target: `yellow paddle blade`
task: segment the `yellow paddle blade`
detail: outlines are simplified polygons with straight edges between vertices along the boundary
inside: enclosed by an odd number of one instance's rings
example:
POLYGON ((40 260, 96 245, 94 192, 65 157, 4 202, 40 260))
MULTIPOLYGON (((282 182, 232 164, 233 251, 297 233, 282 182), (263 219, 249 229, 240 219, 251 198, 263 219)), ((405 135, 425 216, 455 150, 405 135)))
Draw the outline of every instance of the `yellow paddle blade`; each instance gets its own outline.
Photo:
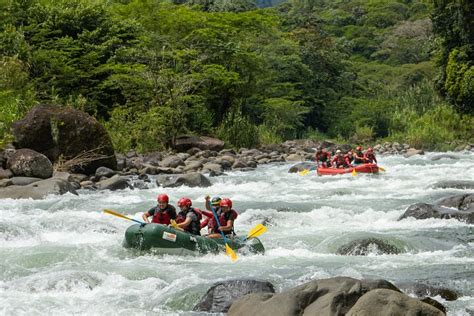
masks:
POLYGON ((231 257, 231 260, 235 262, 237 260, 237 256, 236 254, 230 246, 226 243, 226 254, 231 257))
POLYGON ((382 172, 387 171, 382 167, 378 167, 380 171, 384 171, 382 172))
POLYGON ((299 172, 300 177, 301 176, 303 176, 309 173, 311 171, 309 169, 305 169, 299 172))
POLYGON ((176 229, 180 229, 180 228, 177 224, 175 220, 171 219, 170 222, 172 227, 176 229))
POLYGON ((353 175, 351 176, 356 176, 357 174, 356 170, 355 169, 354 167, 351 173, 353 175))
POLYGON ((119 217, 130 220, 132 220, 132 219, 126 216, 121 214, 108 209, 104 209, 104 213, 105 213, 119 217))
POLYGON ((247 239, 253 238, 258 236, 264 233, 267 229, 263 224, 258 224, 250 230, 247 236, 247 239))

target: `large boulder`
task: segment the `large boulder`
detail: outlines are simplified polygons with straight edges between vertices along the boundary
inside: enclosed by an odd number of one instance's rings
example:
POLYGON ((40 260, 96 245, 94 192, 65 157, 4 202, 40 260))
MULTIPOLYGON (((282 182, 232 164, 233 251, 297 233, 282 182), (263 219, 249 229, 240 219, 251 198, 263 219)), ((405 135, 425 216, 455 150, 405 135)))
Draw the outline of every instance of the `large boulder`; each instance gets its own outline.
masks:
POLYGON ((448 301, 452 301, 457 300, 460 295, 461 294, 456 291, 446 287, 420 283, 410 283, 398 283, 395 285, 405 293, 409 295, 414 295, 417 297, 425 297, 427 296, 432 297, 439 296, 448 301))
POLYGON ((229 310, 228 315, 277 315, 282 316, 305 315, 343 315, 347 313, 360 297, 371 290, 380 288, 398 291, 396 287, 388 281, 382 280, 359 280, 347 277, 336 277, 331 279, 314 280, 291 289, 276 294, 266 293, 249 294, 234 302, 229 310))
POLYGON ((252 293, 275 293, 274 287, 269 281, 262 281, 252 280, 232 280, 215 283, 201 299, 199 303, 193 308, 193 311, 205 311, 211 313, 224 313, 228 311, 233 302, 245 295, 252 293))
POLYGON ((206 150, 219 151, 223 149, 225 144, 223 141, 218 139, 204 136, 196 136, 184 135, 176 138, 175 144, 173 146, 177 151, 181 152, 185 152, 192 148, 198 148, 202 150, 206 150))
POLYGON ((461 211, 474 212, 474 194, 461 194, 457 195, 451 196, 437 200, 436 205, 452 208, 455 208, 461 211))
POLYGON ((199 173, 190 173, 188 174, 162 175, 158 175, 156 178, 156 182, 158 186, 167 187, 178 187, 183 185, 191 187, 208 187, 212 185, 209 179, 203 175, 199 173))
POLYGON ((379 255, 384 254, 398 254, 402 252, 401 250, 391 243, 381 239, 373 238, 365 238, 361 239, 354 240, 349 243, 342 246, 338 248, 337 253, 342 255, 365 256, 371 254, 375 254, 379 255))
POLYGON ((474 189, 474 181, 466 180, 445 180, 443 181, 439 181, 430 186, 432 187, 430 188, 439 188, 444 189, 448 188, 459 189, 467 189, 471 190, 474 189))
POLYGON ((108 179, 106 179, 96 183, 97 188, 100 190, 112 190, 110 191, 120 190, 124 189, 131 188, 131 186, 128 181, 127 177, 120 176, 118 175, 114 175, 114 176, 108 179))
POLYGON ((26 199, 30 198, 35 199, 41 199, 50 194, 61 195, 69 192, 78 195, 74 188, 69 182, 62 179, 54 178, 44 180, 35 182, 31 184, 23 186, 12 185, 2 189, 0 189, 0 199, 10 198, 13 199, 26 199))
POLYGON ((14 143, 16 148, 29 148, 39 152, 46 156, 54 163, 61 157, 64 159, 71 159, 86 152, 94 151, 94 154, 98 155, 95 160, 87 159, 83 159, 82 164, 77 164, 75 169, 69 171, 93 174, 98 167, 103 166, 116 169, 117 165, 111 140, 106 130, 96 119, 81 111, 67 107, 61 107, 53 105, 38 105, 33 108, 23 119, 13 123, 12 130, 15 139, 14 143))
POLYGON ((316 169, 316 165, 315 163, 307 162, 301 162, 292 166, 288 171, 288 173, 293 173, 300 172, 307 169, 308 170, 314 170, 316 169))
POLYGON ((415 203, 417 204, 410 205, 402 216, 400 216, 398 220, 406 219, 407 218, 412 217, 416 219, 439 218, 446 219, 450 219, 452 218, 464 221, 470 224, 474 223, 474 211, 462 211, 442 206, 424 203, 415 203))
POLYGON ((7 164, 9 168, 15 176, 32 177, 45 179, 51 177, 53 173, 53 167, 51 162, 46 156, 35 151, 30 149, 20 149, 15 152, 9 156, 7 164))
POLYGON ((393 315, 422 316, 443 316, 446 314, 439 309, 433 306, 423 302, 418 299, 412 298, 399 292, 388 289, 376 289, 369 292, 362 296, 348 312, 346 316, 389 316, 393 315))

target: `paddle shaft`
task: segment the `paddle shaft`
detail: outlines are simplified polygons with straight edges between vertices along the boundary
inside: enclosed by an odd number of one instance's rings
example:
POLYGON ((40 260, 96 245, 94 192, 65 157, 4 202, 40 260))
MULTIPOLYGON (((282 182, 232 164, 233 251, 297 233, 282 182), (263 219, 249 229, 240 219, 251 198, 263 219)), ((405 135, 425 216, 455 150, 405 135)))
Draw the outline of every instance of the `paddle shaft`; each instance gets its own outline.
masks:
POLYGON ((129 220, 133 221, 140 224, 147 224, 144 222, 142 222, 128 217, 122 214, 106 209, 105 211, 104 209, 104 212, 115 216, 123 218, 129 220))
MULTIPOLYGON (((212 203, 210 203, 210 207, 216 221, 216 224, 219 228, 220 224, 219 219, 215 210, 212 205, 212 203)), ((217 228, 220 232, 223 238, 225 244, 227 244, 227 240, 224 233, 219 229, 217 228)))

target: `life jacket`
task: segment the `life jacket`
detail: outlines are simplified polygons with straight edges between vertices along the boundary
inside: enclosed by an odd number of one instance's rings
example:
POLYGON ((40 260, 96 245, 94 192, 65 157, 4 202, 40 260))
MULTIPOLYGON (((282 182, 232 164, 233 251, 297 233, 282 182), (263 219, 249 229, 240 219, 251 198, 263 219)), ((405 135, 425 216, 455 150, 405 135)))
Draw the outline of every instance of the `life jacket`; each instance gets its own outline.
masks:
POLYGON ((189 212, 193 212, 196 216, 197 218, 191 221, 191 223, 183 230, 185 231, 192 234, 196 235, 200 235, 200 231, 201 227, 200 221, 202 218, 202 214, 195 209, 194 208, 190 208, 186 211, 181 211, 178 215, 176 221, 177 223, 181 223, 185 221, 186 220, 186 216, 189 212))
MULTIPOLYGON (((219 225, 216 225, 216 221, 213 217, 209 222, 208 226, 211 228, 211 232, 214 233, 220 233, 220 231, 218 228, 219 226, 223 226, 227 225, 227 222, 232 219, 234 222, 237 217, 238 217, 238 213, 234 210, 232 208, 229 212, 225 213, 221 211, 220 214, 217 214, 219 219, 219 225)), ((235 235, 234 229, 233 226, 231 231, 222 232, 226 235, 230 235, 229 234, 235 235)))
POLYGON ((166 208, 164 209, 160 209, 159 207, 155 207, 154 210, 154 214, 152 219, 152 223, 162 224, 164 225, 168 225, 170 224, 170 220, 176 218, 176 212, 174 207, 168 204, 166 208))
POLYGON ((321 161, 321 162, 325 162, 329 161, 331 156, 329 152, 324 151, 322 152, 317 152, 315 158, 316 158, 316 162, 321 161))
POLYGON ((340 167, 341 166, 345 167, 349 165, 349 163, 347 161, 346 157, 342 156, 342 155, 340 156, 336 155, 332 161, 336 163, 336 167, 340 167))
POLYGON ((365 162, 364 157, 364 155, 362 151, 355 151, 354 163, 360 164, 365 162), (361 158, 358 158, 359 157, 361 158))
POLYGON ((348 164, 352 163, 352 162, 354 158, 352 154, 351 156, 348 152, 345 156, 344 154, 344 158, 347 160, 345 161, 349 163, 348 164))
POLYGON ((376 162, 376 159, 374 154, 372 153, 368 153, 366 152, 364 156, 367 160, 368 163, 371 163, 376 162))

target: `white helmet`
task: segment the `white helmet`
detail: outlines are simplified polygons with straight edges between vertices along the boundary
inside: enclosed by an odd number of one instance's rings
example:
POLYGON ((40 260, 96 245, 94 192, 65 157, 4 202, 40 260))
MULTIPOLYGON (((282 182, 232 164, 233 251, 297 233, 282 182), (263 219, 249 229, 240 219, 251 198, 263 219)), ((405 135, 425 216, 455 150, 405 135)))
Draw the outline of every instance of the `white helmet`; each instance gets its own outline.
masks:
POLYGON ((341 153, 343 152, 339 149, 337 151, 336 149, 336 154, 341 153))

